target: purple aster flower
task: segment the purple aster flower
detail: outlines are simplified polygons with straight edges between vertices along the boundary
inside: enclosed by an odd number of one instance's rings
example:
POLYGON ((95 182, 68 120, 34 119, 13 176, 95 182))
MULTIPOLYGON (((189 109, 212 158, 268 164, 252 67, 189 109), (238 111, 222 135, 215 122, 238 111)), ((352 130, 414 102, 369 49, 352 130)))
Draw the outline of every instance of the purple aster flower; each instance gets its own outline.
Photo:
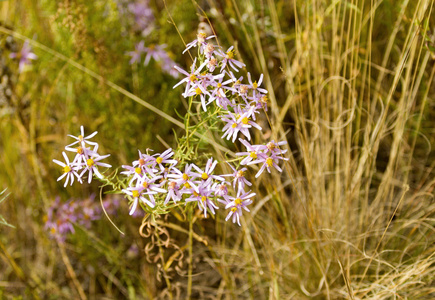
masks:
POLYGON ((150 179, 148 177, 144 176, 143 175, 142 180, 137 183, 137 188, 140 193, 148 195, 149 198, 152 204, 155 205, 155 199, 153 195, 154 195, 158 193, 165 193, 168 191, 158 186, 160 185, 155 183, 156 181, 162 178, 163 177, 159 175, 154 177, 150 179))
POLYGON ((261 74, 259 79, 258 84, 256 81, 252 82, 250 73, 248 71, 248 80, 250 84, 249 87, 250 88, 253 90, 253 97, 256 98, 256 93, 261 92, 259 93, 267 94, 268 92, 268 91, 262 88, 259 88, 260 84, 261 85, 263 78, 263 74, 261 74))
POLYGON ((201 77, 200 73, 203 68, 207 63, 207 62, 202 63, 195 71, 196 63, 196 57, 191 67, 191 72, 190 74, 185 71, 179 67, 178 66, 174 66, 175 69, 186 76, 186 77, 176 84, 173 88, 175 88, 179 85, 183 83, 188 83, 186 84, 185 93, 189 91, 192 85, 197 84, 197 86, 201 88, 203 93, 207 93, 206 89, 200 84, 198 84, 199 82, 199 78, 201 77))
POLYGON ((224 197, 228 195, 228 191, 227 184, 229 184, 225 181, 217 183, 215 183, 213 184, 212 188, 216 197, 224 197))
POLYGON ((230 100, 226 97, 226 93, 225 90, 229 90, 233 92, 233 94, 237 90, 227 85, 234 82, 234 79, 230 79, 223 82, 223 80, 225 73, 224 73, 212 78, 215 80, 210 81, 209 85, 213 87, 212 93, 211 94, 211 98, 216 101, 217 105, 227 110, 228 106, 232 106, 232 104, 230 100))
POLYGON ((264 154, 259 150, 259 145, 252 145, 247 141, 239 138, 239 141, 247 148, 247 152, 240 152, 236 153, 236 156, 246 156, 241 162, 240 164, 242 165, 246 165, 253 160, 255 160, 260 156, 264 154))
POLYGON ((271 173, 270 169, 272 166, 280 172, 282 172, 282 170, 278 165, 279 158, 280 159, 287 160, 289 159, 285 158, 279 157, 274 154, 270 155, 272 156, 259 156, 257 160, 252 161, 248 163, 248 165, 262 163, 262 165, 260 169, 257 173, 255 177, 257 178, 261 175, 265 168, 270 173, 271 173))
MULTIPOLYGON (((264 145, 258 145, 258 149, 262 151, 264 151, 268 153, 270 152, 273 155, 281 155, 287 152, 287 148, 283 150, 279 147, 287 144, 287 142, 285 141, 276 142, 273 140, 264 145)), ((282 159, 284 158, 279 158, 282 159)))
POLYGON ((206 89, 205 87, 204 87, 200 84, 194 84, 188 92, 183 94, 183 95, 185 98, 193 96, 199 96, 201 101, 202 107, 204 111, 207 111, 207 105, 211 103, 213 101, 213 97, 210 94, 206 89), (209 97, 208 100, 208 102, 206 104, 207 99, 207 95, 209 97))
POLYGON ((171 148, 167 149, 167 150, 160 154, 156 154, 152 156, 157 156, 155 159, 155 163, 160 167, 161 171, 164 171, 165 169, 166 168, 162 165, 165 164, 170 164, 175 165, 178 163, 177 160, 172 159, 168 159, 174 155, 174 153, 171 148))
POLYGON ((95 146, 99 145, 95 142, 92 142, 88 140, 95 136, 98 132, 96 131, 89 135, 85 137, 84 132, 84 128, 82 125, 80 128, 81 133, 80 135, 76 137, 72 135, 67 135, 77 140, 66 147, 70 147, 78 143, 84 149, 86 144, 93 146, 95 146))
POLYGON ((249 212, 250 210, 246 207, 249 205, 253 202, 250 198, 251 198, 257 194, 253 193, 249 194, 251 192, 247 192, 242 194, 239 192, 237 197, 234 197, 228 196, 228 202, 225 207, 225 209, 231 208, 225 220, 227 221, 232 215, 232 220, 234 224, 237 220, 237 222, 239 226, 241 226, 240 222, 240 218, 242 215, 242 209, 243 209, 249 212))
MULTIPOLYGON (((221 138, 225 138, 227 135, 227 140, 230 140, 232 136, 232 142, 234 143, 237 137, 238 132, 242 129, 242 125, 237 122, 237 119, 235 115, 231 113, 224 115, 221 118, 222 121, 226 122, 226 124, 223 128, 222 131, 224 131, 224 133, 221 138)), ((249 132, 248 130, 248 134, 249 136, 249 132)))
POLYGON ((218 162, 212 158, 211 158, 207 161, 206 166, 204 171, 202 170, 194 164, 192 164, 194 169, 195 168, 198 172, 199 173, 192 173, 195 178, 200 178, 204 181, 206 181, 209 179, 213 179, 221 181, 222 181, 226 180, 222 177, 217 175, 213 175, 212 173, 216 166, 218 162))
MULTIPOLYGON (((88 159, 92 156, 98 156, 97 152, 90 149, 90 148, 79 146, 76 148, 65 146, 65 150, 76 153, 76 154, 73 160, 73 164, 75 165, 77 170, 81 169, 86 168, 86 163, 88 159)), ((98 145, 97 145, 93 148, 96 150, 98 149, 98 145)))
POLYGON ((127 55, 131 56, 131 58, 129 62, 129 64, 139 63, 141 59, 141 55, 146 52, 147 47, 146 49, 144 46, 144 41, 140 41, 139 43, 135 45, 135 50, 133 51, 126 52, 127 55))
POLYGON ((175 168, 172 170, 172 174, 168 174, 168 178, 173 178, 177 185, 182 186, 183 186, 183 190, 188 190, 192 188, 197 192, 198 192, 198 188, 196 184, 191 180, 195 178, 194 173, 190 170, 192 169, 192 165, 187 164, 186 163, 184 173, 179 170, 175 168))
POLYGON ((240 84, 239 86, 238 84, 238 95, 244 100, 247 105, 248 103, 248 93, 250 88, 249 85, 244 84, 240 84))
POLYGON ((227 137, 228 141, 232 136, 232 141, 235 142, 238 132, 240 132, 246 137, 250 140, 249 128, 254 127, 261 130, 261 127, 247 117, 250 112, 244 112, 243 114, 239 114, 244 111, 240 109, 236 109, 236 112, 240 112, 240 113, 234 114, 230 113, 222 116, 221 120, 227 123, 223 128, 224 133, 222 137, 223 138, 227 137))
POLYGON ((215 209, 218 209, 218 206, 215 205, 212 200, 212 196, 213 190, 212 192, 211 185, 212 181, 210 177, 209 179, 202 182, 199 186, 199 191, 198 193, 194 191, 192 195, 188 198, 185 199, 186 203, 188 202, 197 201, 199 209, 204 212, 204 217, 207 218, 207 207, 213 215, 214 213, 215 215, 215 209))
MULTIPOLYGON (((153 165, 155 164, 155 159, 153 156, 146 154, 142 154, 140 150, 138 150, 139 154, 139 159, 132 162, 133 167, 137 167, 141 168, 143 173, 148 173, 153 174, 157 172, 159 170, 155 169, 154 169, 153 165)), ((130 175, 132 174, 128 174, 127 176, 130 175)))
POLYGON ((181 200, 182 196, 182 194, 180 190, 180 186, 174 181, 169 181, 168 184, 168 192, 164 202, 164 205, 166 205, 169 201, 171 198, 174 202, 175 203, 181 200))
MULTIPOLYGON (((252 111, 248 110, 244 112, 241 109, 239 115, 241 116, 238 118, 238 122, 242 124, 242 127, 246 128, 250 128, 253 127, 261 131, 262 129, 259 125, 250 119, 252 111)), ((245 134, 246 137, 250 138, 249 136, 245 134)), ((242 130, 241 132, 244 134, 242 130)))
POLYGON ((245 177, 245 176, 247 169, 246 167, 243 168, 239 170, 235 169, 232 165, 228 163, 229 167, 230 166, 233 171, 233 173, 232 174, 222 175, 223 176, 231 176, 234 178, 233 181, 233 188, 235 189, 237 184, 238 191, 244 191, 245 185, 252 186, 252 183, 248 181, 245 177))
POLYGON ((123 168, 127 169, 127 171, 123 171, 119 173, 122 174, 123 174, 129 177, 130 176, 132 176, 131 181, 130 179, 129 185, 132 185, 134 181, 140 181, 142 178, 144 173, 142 168, 138 167, 140 166, 134 167, 126 165, 122 165, 123 168))
POLYGON ((76 170, 76 166, 74 164, 70 163, 68 158, 65 152, 62 152, 62 154, 65 159, 66 164, 62 162, 55 159, 53 159, 53 162, 63 167, 63 170, 64 174, 60 176, 57 180, 58 181, 66 177, 66 181, 65 182, 64 187, 66 187, 70 179, 71 181, 71 185, 73 184, 74 180, 74 176, 76 176, 78 181, 82 183, 81 177, 79 175, 76 170))
POLYGON ((216 58, 214 57, 210 57, 210 58, 207 62, 207 67, 210 72, 214 72, 215 69, 218 64, 218 62, 216 58))
POLYGON ((134 3, 130 3, 128 6, 128 10, 134 15, 135 19, 134 25, 136 30, 141 31, 143 36, 147 36, 152 30, 154 26, 154 22, 155 18, 152 10, 149 5, 149 1, 145 0, 141 0, 143 1, 138 1, 134 3))
POLYGON ((259 109, 262 108, 266 111, 268 110, 268 105, 269 99, 267 95, 260 95, 262 96, 258 98, 260 99, 256 99, 255 102, 257 106, 259 109))
POLYGON ((105 155, 101 156, 95 153, 93 153, 86 161, 86 166, 80 175, 81 178, 87 171, 89 172, 88 177, 88 183, 91 183, 93 175, 94 173, 98 178, 103 179, 104 177, 98 170, 97 166, 105 167, 109 168, 112 166, 108 164, 99 161, 110 156, 110 154, 105 155))
POLYGON ((223 57, 221 69, 221 73, 227 65, 227 64, 233 69, 237 72, 238 72, 238 69, 236 67, 240 68, 245 67, 245 66, 246 65, 241 62, 234 59, 234 50, 235 52, 234 46, 231 46, 224 54, 224 52, 220 50, 216 51, 216 54, 222 57, 223 57))
POLYGON ((203 32, 201 32, 197 34, 197 39, 194 40, 186 45, 186 49, 183 52, 183 54, 190 49, 197 46, 198 44, 200 47, 200 52, 202 53, 207 44, 206 41, 207 40, 208 40, 215 37, 214 35, 207 37, 207 35, 203 32))
POLYGON ((26 65, 30 64, 30 60, 34 60, 38 57, 33 53, 30 51, 32 50, 30 46, 28 41, 26 40, 24 43, 22 48, 20 52, 10 54, 10 58, 19 60, 19 72, 21 73, 26 65))
POLYGON ((133 202, 130 209, 129 215, 133 215, 134 214, 139 203, 139 201, 141 201, 146 204, 152 208, 154 208, 155 204, 151 202, 143 196, 143 195, 139 190, 139 188, 132 187, 128 187, 130 188, 124 189, 121 191, 133 198, 133 202))
POLYGON ((215 47, 214 45, 210 43, 206 43, 203 49, 204 49, 203 51, 205 56, 207 60, 211 59, 213 55, 215 52, 215 47))
POLYGON ((213 92, 212 96, 214 97, 214 101, 216 102, 216 105, 226 110, 228 110, 228 106, 232 108, 236 107, 235 106, 235 104, 228 99, 225 92, 222 88, 218 88, 213 92))
POLYGON ((228 73, 232 81, 234 82, 232 87, 233 89, 233 95, 237 93, 239 89, 242 84, 243 78, 243 76, 242 76, 237 79, 237 78, 232 71, 229 71, 228 73))
POLYGON ((175 78, 178 78, 179 76, 179 75, 178 71, 174 68, 175 66, 179 67, 179 66, 169 55, 169 53, 166 53, 166 55, 167 56, 163 57, 163 60, 161 64, 161 67, 163 71, 175 78))
POLYGON ((164 45, 150 45, 150 47, 146 47, 144 52, 147 53, 144 61, 144 65, 147 66, 148 65, 151 58, 158 62, 163 61, 168 57, 167 53, 164 49, 166 46, 166 44, 162 44, 164 45))

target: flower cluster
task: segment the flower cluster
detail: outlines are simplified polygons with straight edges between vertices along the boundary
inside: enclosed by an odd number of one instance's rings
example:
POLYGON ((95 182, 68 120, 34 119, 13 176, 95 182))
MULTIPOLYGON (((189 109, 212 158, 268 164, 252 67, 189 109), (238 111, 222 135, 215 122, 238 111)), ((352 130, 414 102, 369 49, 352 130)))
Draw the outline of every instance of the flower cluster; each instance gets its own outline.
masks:
MULTIPOLYGON (((240 219, 244 210, 249 212, 249 207, 255 194, 250 191, 252 184, 248 179, 248 165, 259 164, 259 170, 255 176, 257 179, 266 169, 270 174, 272 167, 282 173, 279 162, 288 159, 282 156, 287 152, 279 147, 287 143, 271 141, 264 145, 250 145, 251 135, 250 128, 262 129, 256 122, 256 116, 262 110, 267 111, 267 90, 260 87, 264 75, 259 76, 258 82, 253 80, 248 72, 248 83, 242 83, 243 77, 238 78, 233 74, 246 65, 235 59, 234 46, 224 52, 217 46, 209 42, 213 37, 200 33, 195 40, 188 44, 184 52, 197 47, 199 57, 195 58, 189 73, 177 66, 172 69, 186 76, 173 87, 186 83, 183 94, 191 103, 196 97, 205 112, 214 103, 213 108, 216 116, 225 123, 222 138, 231 139, 234 143, 240 132, 247 140, 238 138, 246 148, 245 152, 235 153, 240 157, 238 166, 227 162, 220 165, 221 171, 228 164, 231 173, 225 174, 214 174, 218 161, 210 157, 204 167, 192 162, 181 162, 174 159, 175 153, 171 148, 161 153, 152 154, 150 148, 144 153, 139 150, 139 157, 129 165, 123 165, 124 171, 120 172, 128 178, 122 181, 123 188, 120 192, 127 196, 130 206, 130 216, 144 211, 148 213, 159 212, 164 213, 165 209, 194 202, 206 218, 209 214, 214 215, 221 204, 229 211, 225 219, 240 224, 240 219), (143 210, 138 210, 139 205, 143 210)), ((99 178, 108 181, 99 171, 97 166, 111 167, 99 161, 109 155, 101 156, 97 154, 98 144, 90 140, 97 132, 85 137, 83 127, 81 127, 81 135, 77 137, 72 136, 76 141, 64 148, 77 154, 71 163, 63 151, 66 163, 55 160, 53 161, 63 167, 64 173, 58 180, 66 177, 65 186, 76 178, 80 183, 84 174, 88 172, 88 182, 91 182, 93 173, 99 178)), ((148 64, 151 58, 160 61, 166 60, 163 47, 146 48, 142 42, 136 46, 136 51, 128 53, 132 56, 131 63, 141 62, 141 54, 146 53, 145 64, 148 64)), ((183 153, 177 153, 178 157, 182 157, 183 153)))
POLYGON ((224 51, 217 46, 208 41, 215 37, 213 36, 208 37, 203 33, 199 33, 194 41, 188 44, 184 52, 198 46, 199 64, 195 58, 189 73, 177 66, 173 67, 185 77, 173 87, 175 88, 183 83, 187 83, 183 95, 185 98, 192 97, 199 98, 204 111, 207 111, 207 107, 214 102, 221 110, 219 117, 225 124, 222 130, 224 133, 222 138, 230 139, 234 142, 240 133, 250 140, 250 128, 262 129, 256 122, 256 115, 262 109, 267 110, 267 105, 268 99, 266 90, 260 87, 263 80, 263 75, 262 73, 257 81, 253 81, 248 71, 248 83, 242 83, 243 76, 237 78, 232 71, 238 72, 240 68, 245 67, 245 64, 235 59, 235 50, 233 46, 224 51))
POLYGON ((245 192, 246 187, 252 185, 244 176, 246 168, 237 170, 230 165, 233 170, 232 174, 220 175, 215 175, 214 171, 218 162, 212 158, 208 160, 204 169, 192 163, 186 164, 182 167, 177 167, 178 161, 171 158, 174 154, 171 148, 166 151, 152 155, 139 151, 139 158, 130 165, 122 166, 126 170, 121 173, 129 177, 129 186, 121 191, 131 198, 130 215, 134 214, 139 204, 146 210, 151 209, 158 205, 176 204, 181 201, 185 203, 195 202, 206 218, 208 212, 215 214, 218 202, 225 204, 226 209, 231 208, 226 220, 233 215, 233 221, 237 221, 240 226, 240 217, 242 213, 242 208, 248 211, 247 206, 252 203, 251 199, 256 193, 245 192), (224 179, 229 176, 237 193, 236 197, 229 195, 228 188, 231 184, 224 179))
POLYGON ((78 137, 70 135, 69 136, 77 140, 64 148, 66 150, 77 154, 71 162, 65 152, 62 152, 65 162, 53 159, 53 162, 61 166, 63 170, 63 174, 58 179, 58 181, 64 178, 66 178, 64 187, 66 187, 69 181, 73 184, 75 176, 79 182, 82 183, 82 179, 87 172, 88 174, 88 183, 91 183, 94 174, 102 180, 103 176, 98 169, 98 167, 112 167, 108 163, 99 162, 103 159, 106 158, 111 154, 100 156, 97 151, 99 146, 98 143, 90 141, 91 138, 95 136, 98 132, 95 132, 85 137, 83 125, 81 128, 81 133, 78 137))
POLYGON ((163 71, 168 74, 177 79, 180 74, 172 67, 177 64, 171 59, 168 53, 165 49, 167 44, 160 45, 156 45, 152 44, 148 47, 145 47, 144 42, 145 41, 141 41, 135 45, 135 51, 130 51, 125 54, 131 56, 129 64, 140 63, 142 59, 142 55, 145 54, 144 65, 147 66, 152 58, 159 63, 163 71))
POLYGON ((235 154, 238 156, 246 156, 241 160, 241 165, 261 164, 261 166, 255 177, 258 178, 262 173, 266 169, 269 173, 272 166, 280 172, 282 171, 278 164, 279 160, 289 160, 281 156, 283 154, 287 152, 287 150, 281 150, 280 146, 284 146, 287 142, 283 141, 279 142, 276 142, 273 140, 269 142, 265 145, 251 145, 245 140, 240 139, 240 142, 247 148, 247 152, 240 152, 235 154))
MULTIPOLYGON (((59 197, 56 198, 51 207, 49 207, 47 214, 44 218, 45 224, 45 228, 50 231, 50 235, 62 241, 66 239, 67 235, 75 232, 73 224, 78 224, 86 228, 90 228, 92 221, 100 219, 102 215, 102 209, 99 202, 94 200, 95 194, 85 200, 72 199, 62 204, 59 197)), ((103 205, 106 211, 110 216, 116 213, 120 203, 119 199, 114 196, 103 201, 103 205)))

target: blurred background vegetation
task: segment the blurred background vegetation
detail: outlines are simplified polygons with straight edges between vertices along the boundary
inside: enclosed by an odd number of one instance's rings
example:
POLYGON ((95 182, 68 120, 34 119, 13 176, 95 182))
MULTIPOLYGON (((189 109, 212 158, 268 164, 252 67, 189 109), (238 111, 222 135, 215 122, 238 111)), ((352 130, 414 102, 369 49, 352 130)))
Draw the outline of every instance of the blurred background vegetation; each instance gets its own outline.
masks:
MULTIPOLYGON (((0 299, 139 299, 169 298, 224 299, 435 299, 435 227, 434 176, 435 36, 435 17, 432 0, 372 0, 298 1, 263 0, 145 1, 137 0, 81 1, 0 1, 0 188, 10 194, 0 204, 0 214, 10 226, 0 224, 0 299), (275 174, 255 182, 253 190, 257 195, 251 214, 244 219, 241 228, 225 221, 225 214, 219 211, 215 220, 197 217, 191 227, 177 211, 153 225, 128 215, 127 200, 111 195, 103 196, 106 201, 119 201, 119 208, 110 216, 126 235, 121 235, 105 217, 92 222, 90 229, 75 223, 75 234, 69 234, 64 242, 52 238, 45 226, 47 215, 55 199, 81 201, 101 192, 97 182, 65 188, 55 179, 61 174, 51 159, 60 159, 63 147, 71 141, 66 134, 78 135, 81 124, 89 134, 97 129, 101 153, 111 153, 110 162, 115 167, 136 160, 137 149, 163 151, 167 146, 176 147, 176 136, 183 136, 183 130, 176 121, 187 111, 179 89, 171 89, 177 81, 157 61, 130 65, 128 53, 143 39, 145 46, 166 44, 168 56, 186 70, 192 62, 189 55, 181 55, 185 43, 192 41, 199 29, 216 33, 223 48, 235 45, 239 59, 243 61, 254 78, 264 73, 270 100, 270 110, 261 118, 263 133, 255 137, 256 144, 272 139, 289 141, 289 161, 282 174, 275 174), (10 53, 18 53, 27 39, 37 57, 19 73, 18 60, 10 58, 10 53), (140 3, 151 10, 145 31, 130 4, 140 3), (187 282, 189 267, 192 271, 192 286, 187 282)), ((230 150, 237 150, 236 146, 217 141, 230 150)))

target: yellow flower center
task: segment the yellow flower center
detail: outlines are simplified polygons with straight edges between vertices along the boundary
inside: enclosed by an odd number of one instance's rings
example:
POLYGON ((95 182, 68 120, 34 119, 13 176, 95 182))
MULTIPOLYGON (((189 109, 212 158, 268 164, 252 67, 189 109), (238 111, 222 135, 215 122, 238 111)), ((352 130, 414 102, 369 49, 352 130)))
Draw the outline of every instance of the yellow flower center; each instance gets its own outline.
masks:
POLYGON ((145 189, 148 188, 149 185, 147 181, 144 181, 142 185, 145 189))
POLYGON ((142 171, 141 168, 137 167, 136 169, 135 167, 135 173, 140 174, 141 174, 142 171))
POLYGON ((240 205, 241 205, 242 201, 240 198, 238 198, 234 200, 234 202, 237 206, 240 205))
POLYGON ((82 147, 77 147, 76 152, 77 150, 77 153, 81 155, 82 153, 83 155, 83 151, 82 147))
POLYGON ((226 54, 227 57, 225 58, 229 59, 233 59, 234 57, 234 50, 232 50, 227 52, 226 53, 226 54))
POLYGON ((193 195, 196 197, 200 195, 195 191, 193 191, 193 195))
POLYGON ((209 176, 208 175, 207 173, 202 173, 201 177, 203 180, 207 180, 209 176))
POLYGON ((232 128, 236 128, 237 127, 237 123, 233 123, 232 126, 232 128))
POLYGON ((186 189, 191 188, 190 184, 187 182, 183 184, 185 185, 184 186, 186 189))
POLYGON ((90 167, 94 166, 95 163, 94 162, 92 158, 89 158, 87 161, 87 165, 90 167))
POLYGON ((201 32, 197 34, 197 37, 198 43, 202 43, 204 42, 206 38, 206 34, 203 32, 201 32))
POLYGON ((248 124, 249 120, 247 117, 245 117, 242 119, 242 123, 246 125, 248 124))
POLYGON ((79 141, 83 141, 83 136, 81 135, 78 136, 79 141))
POLYGON ((198 86, 195 90, 196 94, 199 95, 203 92, 201 90, 198 86))
POLYGON ((221 83, 217 83, 217 88, 221 88, 222 86, 222 84, 221 83))
POLYGON ((244 171, 240 170, 237 172, 237 177, 244 177, 244 173, 245 175, 244 171))
POLYGON ((182 178, 185 182, 186 181, 189 179, 189 176, 185 173, 183 173, 182 178))
POLYGON ((236 212, 237 211, 237 207, 232 207, 231 210, 232 212, 236 212))
POLYGON ((136 198, 139 197, 140 194, 139 191, 135 190, 132 191, 132 196, 136 198))
POLYGON ((256 81, 252 84, 252 85, 254 89, 257 89, 258 85, 256 81))
POLYGON ((56 232, 56 228, 52 227, 50 230, 51 234, 55 234, 56 232))
POLYGON ((189 76, 189 80, 192 82, 193 82, 197 80, 197 78, 195 74, 192 74, 189 76))
POLYGON ((176 182, 169 182, 168 186, 169 186, 170 189, 175 189, 176 185, 176 182))
POLYGON ((71 170, 72 169, 68 166, 64 166, 66 167, 63 167, 63 172, 66 173, 70 172, 71 170))
POLYGON ((251 158, 256 159, 257 158, 257 154, 255 152, 251 152, 250 155, 251 158))
POLYGON ((266 159, 266 163, 270 168, 273 164, 273 159, 269 157, 266 159))
POLYGON ((156 162, 159 164, 161 164, 163 160, 163 158, 159 156, 158 158, 157 156, 156 162))
POLYGON ((208 199, 207 198, 206 196, 202 196, 201 199, 202 202, 204 202, 208 199))
POLYGON ((145 160, 142 158, 140 158, 139 161, 139 165, 141 166, 145 164, 145 160))
POLYGON ((260 101, 263 103, 267 103, 268 101, 269 100, 267 95, 265 95, 261 97, 260 101))

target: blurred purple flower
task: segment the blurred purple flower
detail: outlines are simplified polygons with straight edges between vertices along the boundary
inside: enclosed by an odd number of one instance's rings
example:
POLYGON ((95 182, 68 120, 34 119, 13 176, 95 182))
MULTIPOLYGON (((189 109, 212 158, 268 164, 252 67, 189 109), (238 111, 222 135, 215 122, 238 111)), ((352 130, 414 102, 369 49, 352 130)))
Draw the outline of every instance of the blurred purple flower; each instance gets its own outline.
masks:
POLYGON ((33 53, 28 41, 26 40, 24 43, 22 48, 20 52, 12 53, 10 54, 10 58, 19 60, 19 72, 21 73, 26 65, 30 65, 30 60, 34 60, 38 57, 33 53))
POLYGON ((147 36, 151 32, 154 27, 154 23, 155 19, 153 12, 149 5, 149 1, 143 0, 128 4, 128 10, 134 15, 135 21, 134 25, 136 30, 141 31, 143 36, 147 36))
POLYGON ((135 45, 135 50, 133 51, 126 52, 126 55, 132 56, 129 62, 129 64, 139 63, 141 59, 141 55, 146 52, 146 49, 144 45, 144 41, 142 41, 135 45))
MULTIPOLYGON (((60 240, 61 241, 65 241, 67 235, 74 232, 74 224, 78 224, 89 229, 92 221, 100 219, 102 215, 102 209, 99 201, 95 201, 95 196, 93 193, 89 198, 81 200, 75 199, 71 199, 64 203, 60 203, 60 197, 57 197, 53 203, 48 209, 47 214, 44 218, 45 224, 45 228, 49 231, 51 236, 60 240)), ((103 201, 103 205, 104 205, 108 214, 114 214, 119 206, 119 200, 109 198, 103 201), (110 206, 106 205, 109 203, 111 204, 110 206)))

